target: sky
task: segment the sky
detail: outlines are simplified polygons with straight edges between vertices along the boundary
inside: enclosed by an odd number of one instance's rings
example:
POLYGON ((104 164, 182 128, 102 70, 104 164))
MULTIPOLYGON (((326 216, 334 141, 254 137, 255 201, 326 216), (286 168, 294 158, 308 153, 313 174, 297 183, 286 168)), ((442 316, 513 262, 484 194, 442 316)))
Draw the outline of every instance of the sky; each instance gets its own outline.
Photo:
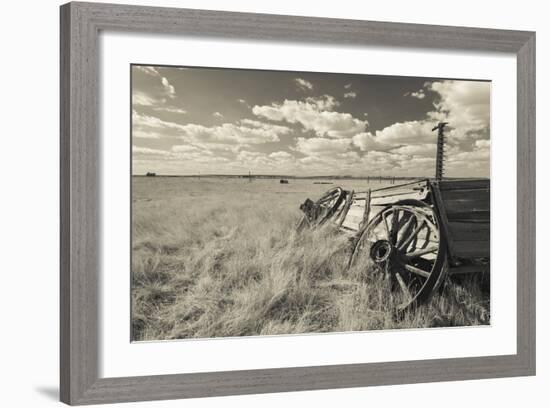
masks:
POLYGON ((133 174, 153 173, 171 175, 220 174, 261 174, 307 176, 322 175, 385 176, 434 176, 437 133, 431 130, 440 121, 448 121, 445 175, 452 177, 488 177, 490 170, 490 82, 482 81, 411 77, 326 73, 132 65, 132 152, 133 174))

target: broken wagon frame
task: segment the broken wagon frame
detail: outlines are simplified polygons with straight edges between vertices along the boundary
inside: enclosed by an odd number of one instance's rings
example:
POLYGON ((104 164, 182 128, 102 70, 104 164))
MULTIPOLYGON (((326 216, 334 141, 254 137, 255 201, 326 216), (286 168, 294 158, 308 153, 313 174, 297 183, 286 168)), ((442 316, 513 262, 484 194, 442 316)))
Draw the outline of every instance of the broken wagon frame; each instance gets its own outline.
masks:
POLYGON ((489 272, 490 246, 490 184, 488 179, 448 179, 440 180, 423 179, 403 184, 359 192, 344 190, 339 187, 331 189, 315 202, 308 199, 301 207, 304 214, 299 228, 320 226, 329 222, 345 234, 349 234, 352 242, 348 266, 353 266, 366 257, 368 262, 382 268, 402 292, 401 301, 397 306, 400 310, 429 299, 448 274, 479 273, 489 272))

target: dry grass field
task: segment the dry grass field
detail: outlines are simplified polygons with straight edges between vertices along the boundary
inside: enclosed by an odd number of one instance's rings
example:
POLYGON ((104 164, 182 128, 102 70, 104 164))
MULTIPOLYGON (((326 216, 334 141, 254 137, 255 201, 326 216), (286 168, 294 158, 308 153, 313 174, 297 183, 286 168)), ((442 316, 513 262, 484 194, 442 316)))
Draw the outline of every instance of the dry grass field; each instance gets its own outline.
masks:
MULTIPOLYGON (((348 240, 328 227, 299 234, 295 233, 295 225, 301 215, 298 207, 307 197, 316 198, 333 186, 315 184, 310 180, 290 180, 289 184, 280 184, 278 179, 249 181, 245 179, 162 177, 133 177, 132 263, 132 336, 134 341, 147 340, 264 335, 405 328, 456 326, 489 324, 489 297, 479 280, 470 278, 459 281, 447 281, 440 295, 435 296, 428 304, 397 318, 393 312, 394 300, 384 280, 364 265, 357 265, 347 271, 348 240)), ((365 191, 368 187, 365 181, 336 181, 342 187, 365 191)), ((384 186, 376 183, 373 188, 384 186)))

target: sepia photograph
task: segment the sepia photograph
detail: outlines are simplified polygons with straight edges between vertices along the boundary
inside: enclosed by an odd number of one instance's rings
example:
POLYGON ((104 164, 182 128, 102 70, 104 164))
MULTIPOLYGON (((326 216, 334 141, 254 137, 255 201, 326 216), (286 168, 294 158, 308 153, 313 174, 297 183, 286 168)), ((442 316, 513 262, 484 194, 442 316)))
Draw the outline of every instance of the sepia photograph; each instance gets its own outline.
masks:
POLYGON ((491 82, 470 78, 440 78, 131 64, 131 341, 147 341, 250 336, 294 335, 400 329, 418 329, 490 325, 490 162, 491 82))

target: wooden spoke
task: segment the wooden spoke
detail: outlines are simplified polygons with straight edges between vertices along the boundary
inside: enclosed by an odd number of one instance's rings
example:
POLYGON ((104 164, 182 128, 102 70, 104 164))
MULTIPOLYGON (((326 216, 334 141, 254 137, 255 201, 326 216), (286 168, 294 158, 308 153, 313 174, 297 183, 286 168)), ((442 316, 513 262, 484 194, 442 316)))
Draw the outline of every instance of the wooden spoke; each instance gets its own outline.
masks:
POLYGON ((436 246, 431 246, 433 247, 429 247, 417 250, 404 255, 406 259, 412 259, 420 257, 427 254, 436 252, 439 248, 436 246))
MULTIPOLYGON (((410 214, 409 215, 407 221, 403 224, 401 228, 402 232, 400 238, 399 235, 396 243, 396 245, 400 250, 403 243, 403 242, 407 240, 416 221, 416 217, 410 214)), ((410 240, 407 242, 410 243, 410 240)))
POLYGON ((410 272, 417 275, 427 278, 430 276, 430 272, 424 271, 424 270, 414 266, 407 264, 403 264, 403 267, 410 272))
POLYGON ((410 291, 399 272, 397 272, 396 274, 395 272, 395 277, 406 299, 407 303, 409 303, 412 301, 413 297, 410 291))
POLYGON ((390 237, 390 233, 387 221, 387 217, 385 213, 383 213, 382 216, 383 221, 383 225, 385 229, 386 235, 386 237, 389 241, 390 237))
POLYGON ((418 225, 412 233, 407 237, 405 241, 398 245, 398 249, 401 251, 405 250, 411 242, 425 226, 426 222, 424 221, 418 225))
POLYGON ((399 210, 397 209, 393 209, 392 212, 392 218, 391 227, 389 235, 389 241, 394 245, 397 239, 398 230, 398 226, 399 210))

